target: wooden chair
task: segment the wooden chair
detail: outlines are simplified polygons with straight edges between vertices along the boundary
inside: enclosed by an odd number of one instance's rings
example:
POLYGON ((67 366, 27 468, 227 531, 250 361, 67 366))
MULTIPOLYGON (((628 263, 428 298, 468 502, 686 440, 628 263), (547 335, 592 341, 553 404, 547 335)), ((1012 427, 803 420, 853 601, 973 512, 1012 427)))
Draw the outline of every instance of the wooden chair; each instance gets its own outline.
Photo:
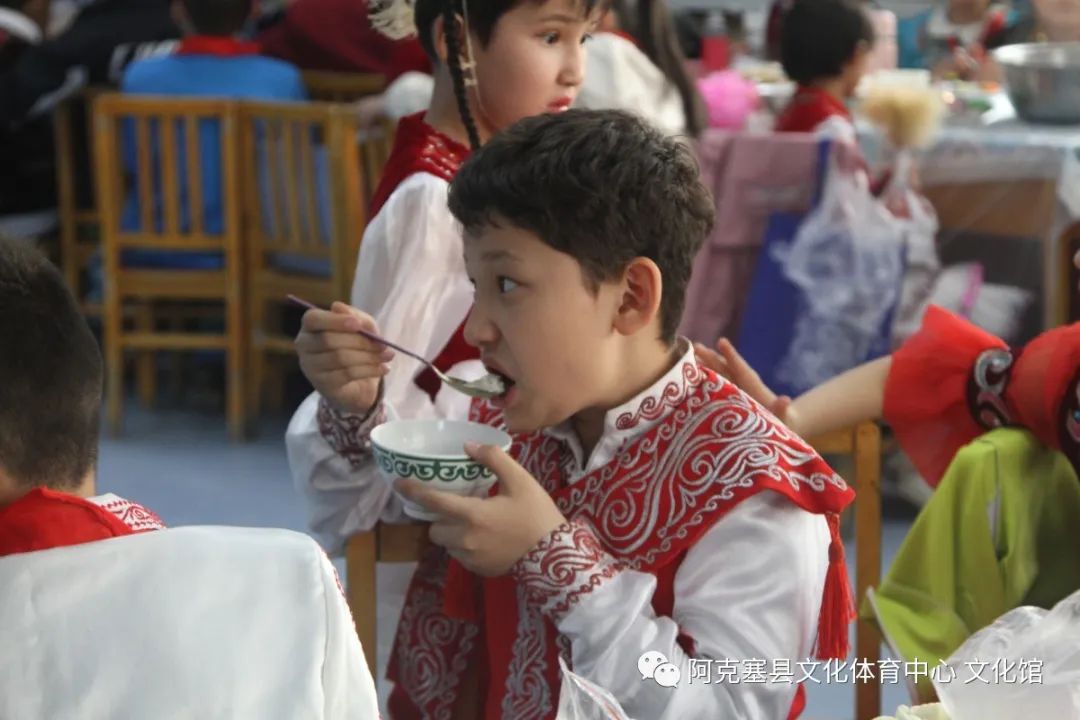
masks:
POLYGON ((229 101, 135 97, 106 94, 94 101, 95 173, 101 224, 105 282, 105 297, 103 317, 107 389, 106 402, 108 423, 113 432, 119 432, 122 419, 124 350, 137 350, 145 357, 158 350, 224 350, 226 354, 226 411, 229 431, 234 440, 243 437, 245 426, 245 355, 239 158, 238 109, 229 101), (133 302, 145 305, 161 301, 175 303, 221 303, 224 307, 224 333, 158 332, 152 320, 137 323, 133 331, 123 324, 124 305, 133 302), (221 228, 207 228, 204 213, 203 131, 213 127, 206 124, 216 122, 220 143, 219 153, 221 228), (150 269, 125 265, 121 256, 130 249, 187 253, 220 254, 220 267, 209 269, 150 269), (123 227, 128 200, 137 201, 137 228, 123 227), (134 168, 126 168, 123 158, 125 138, 133 142, 134 168), (186 169, 186 181, 182 182, 178 169, 186 169))
POLYGON ((385 76, 378 74, 350 73, 323 71, 307 71, 302 73, 302 78, 311 100, 340 103, 349 103, 361 98, 382 93, 386 84, 385 76))
MULTIPOLYGON (((864 422, 852 428, 834 432, 816 439, 811 443, 820 454, 851 455, 854 460, 854 478, 852 482, 858 496, 855 505, 856 559, 856 601, 861 602, 869 588, 878 586, 881 573, 881 438, 879 426, 873 422, 864 422)), ((358 633, 373 673, 377 648, 377 603, 376 562, 416 562, 425 545, 428 525, 424 524, 394 525, 380 523, 373 530, 353 535, 346 545, 346 577, 348 601, 358 633)), ((860 621, 857 626, 856 659, 869 661, 876 670, 880 655, 881 635, 873 621, 860 621)), ((880 683, 859 683, 856 688, 856 720, 870 720, 880 714, 880 683)))
POLYGON ((291 293, 323 306, 349 298, 358 245, 366 222, 365 202, 355 115, 341 105, 252 103, 243 105, 240 114, 247 264, 248 312, 248 358, 250 363, 249 412, 258 414, 268 352, 293 357, 293 338, 284 334, 279 319, 286 296, 291 293))
MULTIPOLYGON (((1042 330, 1061 322, 1060 302, 1055 291, 1062 276, 1057 268, 1059 257, 1056 250, 1061 239, 1050 237, 1058 202, 1057 179, 1006 179, 998 181, 958 182, 953 181, 928 184, 922 191, 934 206, 938 216, 941 236, 949 241, 960 235, 969 236, 970 242, 965 242, 966 254, 978 255, 975 259, 985 259, 989 254, 984 246, 989 243, 1013 244, 1012 254, 1016 252, 1016 243, 1041 243, 1042 275, 1028 279, 1027 286, 1038 294, 1040 286, 1042 315, 1038 320, 1042 330)), ((1038 328, 1028 328, 1028 335, 1038 328)), ((1012 258, 1010 253, 1004 262, 1012 258)))
POLYGON ((92 87, 56 106, 53 114, 57 183, 57 197, 60 226, 60 258, 61 270, 70 289, 82 303, 84 314, 98 316, 101 311, 100 303, 85 301, 80 281, 83 271, 88 267, 90 259, 99 246, 98 227, 100 220, 95 201, 91 199, 89 206, 82 206, 79 201, 77 176, 78 166, 76 155, 76 120, 85 113, 86 144, 90 168, 94 163, 92 124, 89 119, 91 105, 95 97, 104 91, 100 88, 92 87))
MULTIPOLYGON (((833 432, 811 440, 812 445, 821 455, 851 455, 854 462, 853 478, 849 480, 856 493, 854 508, 856 561, 855 600, 857 607, 866 596, 868 589, 879 585, 881 574, 881 430, 875 422, 863 422, 851 428, 833 432)), ((873 621, 858 619, 856 629, 855 660, 868 662, 874 669, 876 677, 882 639, 879 629, 873 621)), ((856 683, 855 720, 870 720, 880 715, 881 687, 879 682, 856 683)))

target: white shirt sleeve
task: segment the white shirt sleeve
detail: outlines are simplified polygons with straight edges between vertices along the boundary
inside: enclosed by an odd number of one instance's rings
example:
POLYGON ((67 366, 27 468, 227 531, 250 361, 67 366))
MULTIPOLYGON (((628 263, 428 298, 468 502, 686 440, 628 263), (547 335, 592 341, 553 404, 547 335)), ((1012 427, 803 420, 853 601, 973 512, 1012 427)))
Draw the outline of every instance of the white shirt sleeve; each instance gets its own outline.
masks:
MULTIPOLYGON (((436 358, 465 318, 472 303, 472 288, 465 274, 461 233, 447 206, 447 182, 426 173, 416 173, 403 182, 368 226, 362 242, 350 303, 374 317, 382 335, 429 358, 436 358)), ((286 431, 286 447, 294 483, 307 505, 310 529, 328 552, 338 553, 349 535, 372 528, 377 521, 400 522, 406 520, 400 503, 368 454, 360 452, 343 456, 340 445, 331 445, 320 426, 319 397, 315 392, 300 405, 286 431)), ((390 372, 384 379, 383 411, 386 419, 407 418, 467 417, 470 398, 444 387, 433 400, 413 382, 422 364, 399 353, 390 363, 390 372)), ((451 373, 472 380, 484 373, 481 363, 473 361, 453 367, 451 373)), ((374 425, 366 422, 364 427, 354 427, 345 442, 360 445, 374 425)))
POLYGON ((587 45, 587 71, 575 103, 577 107, 588 109, 618 109, 638 114, 667 135, 685 134, 686 120, 681 97, 676 87, 671 84, 663 73, 640 49, 627 39, 612 33, 597 33, 587 45))
MULTIPOLYGON (((611 557, 574 565, 577 578, 557 585, 576 588, 600 577, 591 593, 575 598, 553 596, 550 581, 534 598, 547 597, 542 606, 571 643, 573 671, 608 690, 631 717, 665 720, 783 718, 790 710, 800 675, 798 663, 811 655, 828 564, 829 531, 824 517, 804 511, 777 494, 764 492, 742 502, 711 528, 688 552, 675 575, 673 617, 656 617, 651 604, 656 582, 652 575, 629 570, 610 572, 611 557), (711 663, 713 682, 691 681, 691 660, 732 661, 738 676, 746 659, 764 661, 766 677, 777 660, 788 659, 794 676, 786 682, 717 683, 719 665, 711 663), (641 678, 636 662, 645 652, 658 651, 680 670, 681 680, 674 689, 641 678), (692 654, 687 654, 677 641, 681 634, 692 639, 692 654)), ((538 568, 538 557, 525 560, 538 568)), ((581 537, 573 545, 582 547, 581 537)))

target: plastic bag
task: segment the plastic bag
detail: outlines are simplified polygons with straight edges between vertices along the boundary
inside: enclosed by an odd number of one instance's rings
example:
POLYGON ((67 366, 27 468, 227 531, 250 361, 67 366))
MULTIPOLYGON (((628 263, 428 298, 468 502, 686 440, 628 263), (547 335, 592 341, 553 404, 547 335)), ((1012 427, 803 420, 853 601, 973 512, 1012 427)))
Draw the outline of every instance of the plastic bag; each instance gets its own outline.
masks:
POLYGON ((1051 611, 1030 607, 1021 607, 1007 613, 992 624, 970 637, 932 677, 939 698, 951 720, 1014 720, 1018 718, 1080 718, 1080 591, 1059 602, 1051 611))
POLYGON ((952 720, 947 714, 943 706, 939 703, 933 703, 909 707, 902 705, 898 708, 894 716, 880 716, 874 720, 952 720))
POLYGON ((632 720, 625 713, 612 695, 597 685, 572 672, 560 656, 559 660, 562 677, 562 683, 556 720, 632 720))
POLYGON ((809 389, 889 349, 888 337, 882 337, 882 327, 889 328, 904 272, 904 225, 870 193, 864 169, 842 169, 831 156, 821 202, 804 220, 782 261, 785 276, 800 289, 802 299, 792 342, 777 371, 779 380, 790 387, 809 389))
POLYGON ((939 225, 936 212, 931 204, 911 186, 913 160, 909 150, 902 150, 897 154, 889 182, 881 196, 881 200, 901 225, 905 256, 905 270, 893 323, 892 338, 894 346, 899 345, 919 329, 941 267, 936 241, 939 225))

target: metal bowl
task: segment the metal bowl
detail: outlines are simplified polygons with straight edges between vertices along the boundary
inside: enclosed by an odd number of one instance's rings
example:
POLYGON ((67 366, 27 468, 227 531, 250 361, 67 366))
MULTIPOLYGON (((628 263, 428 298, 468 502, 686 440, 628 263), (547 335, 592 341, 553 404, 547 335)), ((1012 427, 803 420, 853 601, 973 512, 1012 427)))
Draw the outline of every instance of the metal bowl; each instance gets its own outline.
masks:
POLYGON ((1022 119, 1034 123, 1061 124, 1080 124, 1080 42, 1064 43, 1039 43, 1010 45, 995 50, 992 55, 1003 70, 1007 93, 1017 113, 1022 119))

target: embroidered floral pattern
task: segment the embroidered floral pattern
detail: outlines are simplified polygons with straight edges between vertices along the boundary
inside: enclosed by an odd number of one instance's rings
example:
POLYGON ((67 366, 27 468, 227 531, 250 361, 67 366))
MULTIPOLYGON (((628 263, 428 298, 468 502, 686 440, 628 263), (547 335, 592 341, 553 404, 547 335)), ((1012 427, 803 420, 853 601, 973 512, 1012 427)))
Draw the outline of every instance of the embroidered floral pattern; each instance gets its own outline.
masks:
POLYGON ((432 546, 423 555, 411 582, 406 604, 402 611, 390 663, 389 678, 409 692, 409 701, 422 712, 420 716, 434 720, 450 720, 459 682, 467 669, 476 641, 478 630, 475 625, 447 617, 443 611, 443 592, 449 558, 443 549, 432 546))
POLYGON ((518 720, 543 720, 550 717, 555 708, 552 696, 552 686, 548 661, 550 646, 555 634, 541 613, 540 609, 530 604, 524 594, 518 592, 517 597, 518 620, 517 637, 508 671, 501 708, 503 718, 518 720))
POLYGON ((693 362, 683 361, 681 365, 681 377, 676 381, 669 382, 658 394, 650 394, 643 399, 635 412, 626 412, 618 417, 615 423, 616 430, 627 430, 631 429, 643 421, 654 421, 660 418, 683 402, 691 388, 699 384, 704 376, 704 372, 700 366, 693 362))
POLYGON ((999 348, 991 348, 982 352, 976 360, 969 385, 968 403, 973 417, 978 424, 987 430, 1012 424, 1012 418, 1004 397, 1014 359, 1010 350, 999 348))
MULTIPOLYGON (((544 539, 512 569, 517 586, 511 653, 500 714, 507 719, 550 717, 537 711, 558 688, 558 655, 568 656, 569 650, 554 625, 585 596, 627 568, 653 573, 673 561, 732 506, 759 491, 774 490, 810 512, 839 512, 853 498, 853 491, 800 439, 729 382, 684 361, 679 379, 667 383, 642 398, 637 407, 616 419, 617 429, 640 430, 612 459, 569 486, 564 481, 565 442, 546 434, 515 435, 511 455, 546 487, 569 522, 544 539)), ((502 413, 485 401, 474 401, 469 419, 503 428, 502 413)), ((411 590, 407 605, 420 601, 411 590)), ((403 615, 403 623, 413 623, 412 616, 403 615)), ((399 635, 399 649, 407 640, 399 635)))
POLYGON ((590 528, 582 522, 572 522, 561 525, 535 547, 511 569, 530 603, 540 608, 558 623, 582 596, 592 591, 617 574, 624 567, 608 554, 590 528))
POLYGON ((135 532, 146 532, 166 529, 165 525, 158 515, 141 505, 121 498, 115 498, 99 504, 101 507, 117 517, 135 532))
POLYGON ((317 414, 317 421, 321 435, 335 452, 345 458, 355 470, 367 460, 371 452, 370 432, 385 420, 385 410, 381 403, 366 417, 351 413, 340 412, 330 407, 324 400, 320 398, 317 414))

